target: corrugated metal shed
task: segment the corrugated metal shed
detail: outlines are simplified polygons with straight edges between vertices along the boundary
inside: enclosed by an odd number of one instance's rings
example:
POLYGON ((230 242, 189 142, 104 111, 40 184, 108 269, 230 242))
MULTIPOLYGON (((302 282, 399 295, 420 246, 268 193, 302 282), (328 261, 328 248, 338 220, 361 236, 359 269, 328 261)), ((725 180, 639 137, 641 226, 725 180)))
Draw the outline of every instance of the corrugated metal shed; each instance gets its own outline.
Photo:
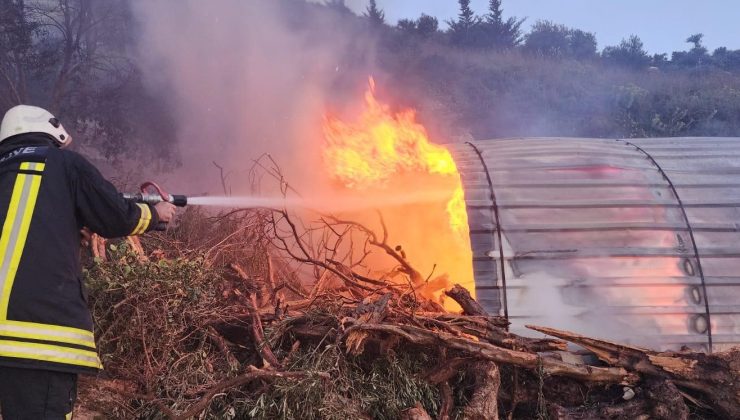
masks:
POLYGON ((585 139, 579 138, 531 138, 478 141, 450 146, 462 176, 468 210, 477 296, 487 309, 510 317, 516 330, 528 323, 550 326, 664 349, 688 346, 695 349, 716 350, 740 344, 740 138, 585 139))

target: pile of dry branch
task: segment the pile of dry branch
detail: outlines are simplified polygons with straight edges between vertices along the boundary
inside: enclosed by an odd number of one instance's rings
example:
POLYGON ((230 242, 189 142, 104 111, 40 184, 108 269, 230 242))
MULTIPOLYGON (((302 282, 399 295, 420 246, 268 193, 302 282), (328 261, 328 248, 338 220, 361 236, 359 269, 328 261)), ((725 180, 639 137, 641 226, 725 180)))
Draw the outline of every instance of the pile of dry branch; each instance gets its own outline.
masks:
POLYGON ((174 231, 139 244, 128 241, 115 246, 94 241, 95 260, 86 272, 106 374, 90 385, 112 395, 106 416, 124 418, 405 418, 409 419, 584 418, 666 419, 709 418, 740 418, 740 350, 713 354, 659 353, 548 328, 530 327, 554 339, 531 339, 511 334, 505 319, 487 314, 459 285, 445 292, 465 310, 462 314, 448 313, 422 293, 429 282, 407 262, 402 249, 387 245, 387 233, 376 234, 360 224, 323 217, 317 226, 301 226, 285 211, 264 210, 237 212, 213 218, 192 211, 187 213, 174 231), (380 252, 394 264, 383 273, 361 269, 371 252, 380 252), (590 365, 583 362, 585 350, 594 356, 590 365), (567 342, 577 345, 583 350, 569 353, 567 342), (343 247, 351 239, 353 246, 343 247))

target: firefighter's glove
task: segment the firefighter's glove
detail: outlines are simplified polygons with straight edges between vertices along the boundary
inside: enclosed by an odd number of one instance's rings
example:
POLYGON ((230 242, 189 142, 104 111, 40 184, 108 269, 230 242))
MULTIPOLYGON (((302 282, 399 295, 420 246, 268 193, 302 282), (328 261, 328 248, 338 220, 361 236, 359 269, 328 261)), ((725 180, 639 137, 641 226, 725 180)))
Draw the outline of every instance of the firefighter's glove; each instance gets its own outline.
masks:
POLYGON ((169 223, 174 218, 176 207, 172 204, 168 202, 161 202, 157 204, 154 207, 157 214, 160 222, 169 223))

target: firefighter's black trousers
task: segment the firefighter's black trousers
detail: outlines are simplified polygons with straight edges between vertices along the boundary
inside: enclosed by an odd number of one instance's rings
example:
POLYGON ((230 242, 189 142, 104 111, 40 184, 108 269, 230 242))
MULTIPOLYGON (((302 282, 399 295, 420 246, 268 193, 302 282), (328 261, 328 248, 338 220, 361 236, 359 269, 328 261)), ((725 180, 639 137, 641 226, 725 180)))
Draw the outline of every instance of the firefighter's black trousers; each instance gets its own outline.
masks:
POLYGON ((77 374, 41 370, 0 367, 0 407, 3 420, 55 420, 70 419, 77 393, 77 374))

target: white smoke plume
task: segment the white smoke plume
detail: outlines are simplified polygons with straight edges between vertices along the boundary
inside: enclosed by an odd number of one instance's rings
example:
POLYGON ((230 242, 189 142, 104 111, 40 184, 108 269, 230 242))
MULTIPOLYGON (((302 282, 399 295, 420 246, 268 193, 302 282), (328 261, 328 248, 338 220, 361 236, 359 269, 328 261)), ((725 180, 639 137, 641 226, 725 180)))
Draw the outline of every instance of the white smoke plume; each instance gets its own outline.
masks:
POLYGON ((295 0, 229 0, 209 1, 187 0, 138 1, 134 9, 140 25, 139 55, 146 82, 154 89, 167 97, 175 117, 179 151, 184 169, 167 177, 168 187, 186 192, 221 192, 220 175, 213 162, 233 172, 229 179, 235 194, 247 189, 246 173, 253 159, 264 153, 270 153, 284 167, 292 181, 303 180, 306 188, 319 169, 321 122, 331 95, 336 100, 344 89, 358 98, 371 68, 373 45, 371 37, 361 35, 363 30, 357 19, 337 11, 295 0))

